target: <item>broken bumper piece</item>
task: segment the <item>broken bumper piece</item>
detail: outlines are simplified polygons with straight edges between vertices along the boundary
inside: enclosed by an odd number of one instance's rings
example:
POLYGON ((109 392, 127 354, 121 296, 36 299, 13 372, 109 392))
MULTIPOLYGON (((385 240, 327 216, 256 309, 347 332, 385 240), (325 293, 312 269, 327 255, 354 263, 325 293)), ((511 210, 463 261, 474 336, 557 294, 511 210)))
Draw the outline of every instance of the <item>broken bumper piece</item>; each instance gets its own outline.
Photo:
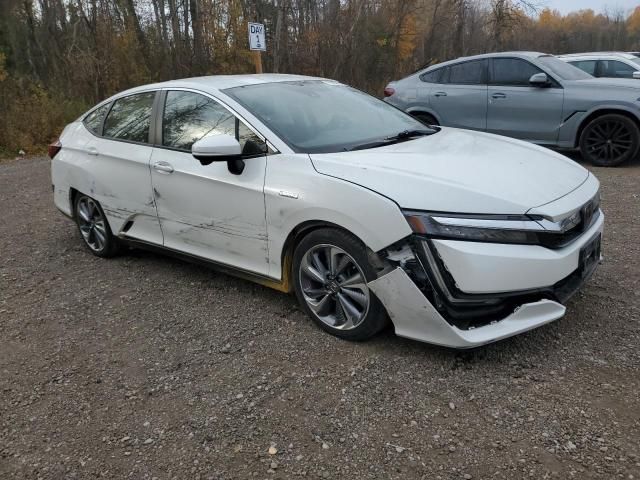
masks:
POLYGON ((477 347, 503 339, 541 326, 562 317, 566 310, 564 306, 557 302, 545 299, 522 305, 509 315, 486 325, 466 330, 460 329, 446 321, 428 300, 402 268, 396 268, 367 284, 384 305, 394 325, 396 335, 438 345, 462 349, 477 347))

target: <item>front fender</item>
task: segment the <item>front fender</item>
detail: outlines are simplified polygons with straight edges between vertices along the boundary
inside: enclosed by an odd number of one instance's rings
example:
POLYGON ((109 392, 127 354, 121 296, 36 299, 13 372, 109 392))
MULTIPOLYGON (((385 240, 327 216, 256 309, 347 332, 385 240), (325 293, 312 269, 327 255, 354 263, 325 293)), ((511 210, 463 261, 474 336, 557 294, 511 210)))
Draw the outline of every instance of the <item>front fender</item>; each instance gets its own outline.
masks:
POLYGON ((347 230, 356 236, 371 250, 378 251, 411 234, 411 230, 395 202, 375 192, 347 181, 318 173, 313 167, 308 155, 298 154, 281 154, 268 157, 265 185, 266 221, 268 232, 269 256, 269 276, 275 279, 282 279, 282 255, 287 239, 297 226, 312 221, 334 224, 347 230))

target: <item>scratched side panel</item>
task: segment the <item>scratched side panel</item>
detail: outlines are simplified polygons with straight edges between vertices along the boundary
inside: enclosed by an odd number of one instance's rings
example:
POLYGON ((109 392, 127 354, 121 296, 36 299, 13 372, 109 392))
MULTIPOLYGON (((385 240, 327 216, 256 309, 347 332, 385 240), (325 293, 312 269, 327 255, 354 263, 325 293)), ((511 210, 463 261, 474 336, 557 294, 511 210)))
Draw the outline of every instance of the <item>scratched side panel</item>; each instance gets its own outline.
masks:
POLYGON ((333 223, 351 232, 363 241, 372 251, 377 251, 412 233, 398 206, 392 201, 372 191, 351 183, 316 172, 307 154, 280 154, 268 157, 265 184, 266 215, 269 243, 269 276, 282 279, 282 253, 285 241, 295 227, 307 221, 321 221, 333 223))
POLYGON ((152 179, 158 212, 164 235, 164 246, 220 263, 263 275, 268 274, 267 231, 265 221, 265 212, 263 187, 266 161, 264 157, 247 159, 242 174, 236 175, 230 172, 226 162, 215 162, 204 166, 189 153, 155 148, 152 157, 152 163, 161 162, 171 165, 174 171, 168 174, 152 169, 152 179))
POLYGON ((69 197, 69 188, 73 188, 96 199, 103 208, 112 231, 115 235, 119 235, 122 229, 129 220, 133 220, 133 225, 126 236, 162 245, 162 235, 157 217, 151 186, 149 163, 152 148, 149 146, 103 139, 91 135, 81 123, 74 123, 70 129, 70 135, 63 136, 63 149, 52 163, 52 176, 56 190, 56 205, 61 204, 70 212, 69 197), (89 149, 96 151, 98 155, 89 155, 89 149))

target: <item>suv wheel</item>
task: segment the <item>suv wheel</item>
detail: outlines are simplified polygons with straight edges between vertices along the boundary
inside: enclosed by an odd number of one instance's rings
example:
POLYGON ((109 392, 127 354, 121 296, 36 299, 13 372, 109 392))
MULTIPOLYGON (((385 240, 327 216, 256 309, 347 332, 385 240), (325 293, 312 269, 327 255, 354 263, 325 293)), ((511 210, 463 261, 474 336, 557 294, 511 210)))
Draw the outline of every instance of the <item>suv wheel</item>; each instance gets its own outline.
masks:
POLYGON ((598 166, 616 166, 636 156, 640 146, 640 133, 637 126, 632 120, 625 116, 617 114, 607 114, 596 118, 587 124, 580 137, 580 150, 583 157, 598 166))
POLYGON ((316 324, 326 331, 341 338, 352 340, 364 340, 371 337, 383 329, 387 322, 386 310, 368 287, 366 283, 377 278, 374 269, 368 262, 366 248, 357 238, 343 231, 334 229, 322 229, 314 231, 305 237, 295 249, 293 261, 294 287, 299 303, 316 324))

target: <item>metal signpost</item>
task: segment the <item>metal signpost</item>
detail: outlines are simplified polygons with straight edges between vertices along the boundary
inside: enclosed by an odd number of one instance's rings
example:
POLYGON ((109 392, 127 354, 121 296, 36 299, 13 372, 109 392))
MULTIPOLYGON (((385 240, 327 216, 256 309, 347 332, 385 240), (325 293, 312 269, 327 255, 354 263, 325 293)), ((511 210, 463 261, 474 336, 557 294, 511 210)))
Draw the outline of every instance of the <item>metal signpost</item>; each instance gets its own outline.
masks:
POLYGON ((249 41, 249 45, 254 57, 256 73, 262 73, 261 51, 266 51, 265 30, 264 24, 256 23, 248 23, 249 41))

